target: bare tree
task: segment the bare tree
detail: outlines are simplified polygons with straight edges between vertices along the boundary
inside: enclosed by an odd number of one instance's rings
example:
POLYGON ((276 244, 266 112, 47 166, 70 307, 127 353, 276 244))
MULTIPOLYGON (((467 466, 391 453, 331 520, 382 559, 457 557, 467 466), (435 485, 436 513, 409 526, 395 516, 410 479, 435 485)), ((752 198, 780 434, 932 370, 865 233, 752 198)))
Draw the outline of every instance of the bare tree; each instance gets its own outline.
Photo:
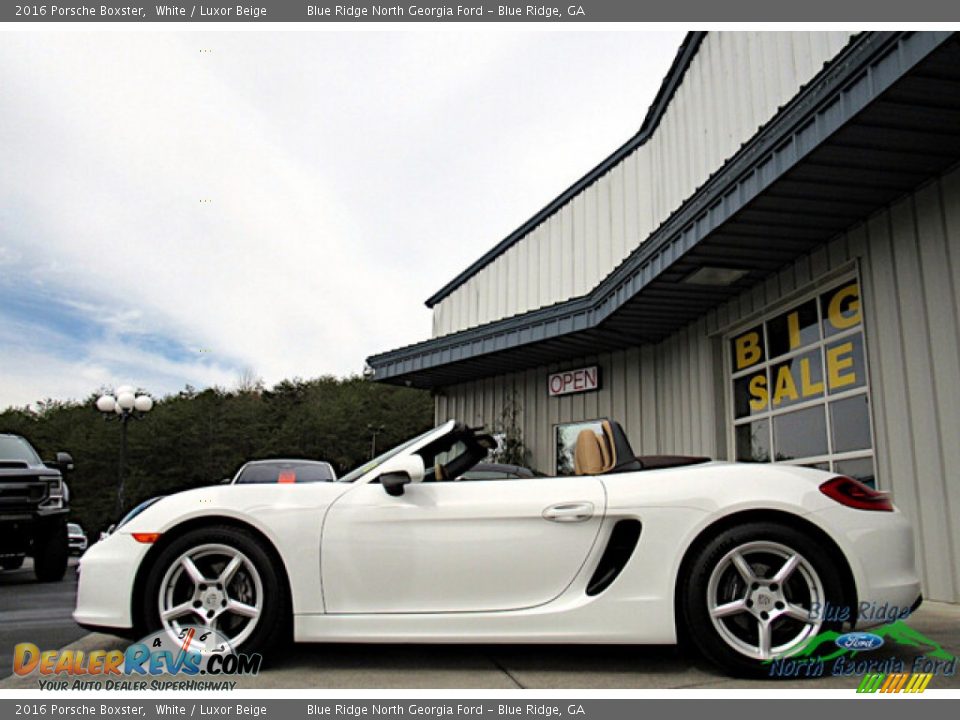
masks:
POLYGON ((263 379, 259 377, 252 367, 247 366, 242 369, 239 374, 235 386, 236 394, 261 394, 265 388, 263 379))

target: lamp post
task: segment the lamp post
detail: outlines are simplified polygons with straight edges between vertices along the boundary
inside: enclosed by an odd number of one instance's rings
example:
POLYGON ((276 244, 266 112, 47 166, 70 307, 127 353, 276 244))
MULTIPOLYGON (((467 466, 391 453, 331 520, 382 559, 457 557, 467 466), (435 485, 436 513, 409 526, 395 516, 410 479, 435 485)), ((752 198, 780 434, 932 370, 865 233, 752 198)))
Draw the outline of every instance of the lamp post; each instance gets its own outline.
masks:
POLYGON ((385 429, 384 426, 376 426, 368 423, 367 429, 371 434, 371 459, 376 458, 376 443, 377 435, 382 433, 385 429))
POLYGON ((121 447, 118 474, 117 499, 117 522, 123 516, 125 470, 127 450, 127 425, 131 419, 140 419, 153 408, 153 400, 149 395, 143 394, 137 395, 135 389, 130 386, 122 386, 117 388, 115 396, 108 394, 101 396, 96 402, 96 407, 103 415, 105 420, 118 420, 121 425, 121 447))

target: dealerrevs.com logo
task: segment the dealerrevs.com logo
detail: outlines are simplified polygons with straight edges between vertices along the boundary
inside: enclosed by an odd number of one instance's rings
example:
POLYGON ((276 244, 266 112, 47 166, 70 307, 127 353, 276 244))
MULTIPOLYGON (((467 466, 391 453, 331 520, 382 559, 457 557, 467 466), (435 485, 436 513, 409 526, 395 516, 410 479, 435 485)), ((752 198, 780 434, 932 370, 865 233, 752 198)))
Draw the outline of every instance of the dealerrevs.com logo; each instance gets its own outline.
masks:
POLYGON ((225 678, 259 674, 262 658, 259 654, 236 653, 225 639, 212 630, 202 627, 183 627, 176 639, 162 631, 148 636, 122 650, 42 650, 33 643, 20 643, 14 647, 13 672, 20 676, 38 675, 39 690, 207 690, 233 690, 238 682, 225 678))

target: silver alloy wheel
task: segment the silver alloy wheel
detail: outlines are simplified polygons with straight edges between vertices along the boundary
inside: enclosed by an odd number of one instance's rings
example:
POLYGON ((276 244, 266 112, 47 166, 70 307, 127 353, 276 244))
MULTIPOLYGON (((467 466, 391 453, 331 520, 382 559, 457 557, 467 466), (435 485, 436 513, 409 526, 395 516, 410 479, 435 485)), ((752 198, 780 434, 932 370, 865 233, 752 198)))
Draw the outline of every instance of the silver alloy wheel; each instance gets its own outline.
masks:
POLYGON ((159 615, 164 629, 176 642, 183 639, 185 630, 192 627, 205 631, 204 651, 211 652, 224 642, 237 649, 251 634, 259 621, 263 604, 263 584, 255 565, 244 553, 228 545, 211 543, 196 546, 184 552, 168 567, 160 585, 158 600, 159 615))
POLYGON ((813 566, 799 553, 783 544, 767 541, 742 543, 722 557, 711 573, 707 587, 707 605, 711 621, 721 637, 731 648, 752 659, 768 660, 785 655, 818 632, 823 622, 819 609, 825 606, 823 585, 813 566))

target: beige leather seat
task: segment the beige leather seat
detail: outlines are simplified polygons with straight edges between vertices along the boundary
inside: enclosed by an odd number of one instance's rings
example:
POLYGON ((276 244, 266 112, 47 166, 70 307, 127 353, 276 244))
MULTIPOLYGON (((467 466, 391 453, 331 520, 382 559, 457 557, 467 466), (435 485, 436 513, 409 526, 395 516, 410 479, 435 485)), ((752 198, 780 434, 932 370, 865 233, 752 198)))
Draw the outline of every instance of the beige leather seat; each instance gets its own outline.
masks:
POLYGON ((589 429, 582 430, 578 436, 574 454, 574 467, 576 475, 594 475, 609 472, 616 465, 616 461, 607 425, 603 424, 604 435, 599 435, 589 429))

